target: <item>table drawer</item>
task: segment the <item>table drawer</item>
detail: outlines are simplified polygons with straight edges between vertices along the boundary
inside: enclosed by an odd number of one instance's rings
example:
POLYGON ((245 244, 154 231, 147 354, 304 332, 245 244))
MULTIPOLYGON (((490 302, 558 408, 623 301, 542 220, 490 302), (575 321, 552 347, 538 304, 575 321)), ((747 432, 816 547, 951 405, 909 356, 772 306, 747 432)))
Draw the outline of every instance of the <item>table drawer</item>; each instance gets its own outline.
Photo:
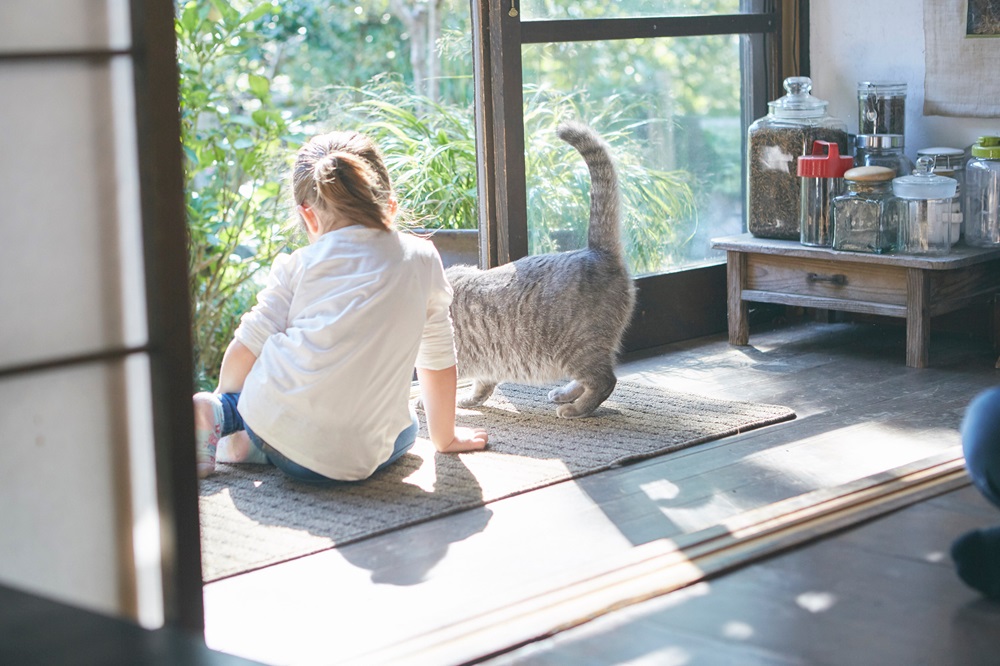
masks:
POLYGON ((866 263, 853 263, 841 260, 834 261, 777 255, 747 254, 745 289, 811 297, 905 306, 907 293, 906 269, 901 267, 866 263))

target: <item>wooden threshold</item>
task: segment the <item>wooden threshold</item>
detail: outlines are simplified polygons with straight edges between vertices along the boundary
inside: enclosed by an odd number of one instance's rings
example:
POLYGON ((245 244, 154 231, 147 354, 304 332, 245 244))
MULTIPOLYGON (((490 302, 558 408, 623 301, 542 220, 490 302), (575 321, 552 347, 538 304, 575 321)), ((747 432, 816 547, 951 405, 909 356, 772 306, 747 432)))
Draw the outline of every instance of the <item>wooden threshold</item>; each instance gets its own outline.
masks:
POLYGON ((654 540, 589 570, 570 572, 542 593, 357 657, 349 663, 370 664, 402 663, 443 665, 476 663, 574 627, 627 606, 661 596, 817 538, 969 484, 960 447, 954 447, 944 453, 832 488, 824 488, 740 514, 713 527, 669 539, 654 540))

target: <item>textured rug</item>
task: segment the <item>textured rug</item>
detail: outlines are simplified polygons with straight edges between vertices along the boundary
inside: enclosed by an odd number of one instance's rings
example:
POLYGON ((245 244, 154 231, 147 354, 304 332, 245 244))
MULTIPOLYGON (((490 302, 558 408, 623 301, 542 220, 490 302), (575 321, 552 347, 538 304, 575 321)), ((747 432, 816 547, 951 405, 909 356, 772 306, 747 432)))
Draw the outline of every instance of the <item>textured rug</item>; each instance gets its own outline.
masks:
POLYGON ((547 397, 548 387, 501 385, 483 408, 459 411, 460 425, 485 427, 491 435, 488 450, 458 455, 436 453, 423 427, 415 447, 391 467, 365 481, 320 489, 296 483, 265 465, 219 465, 219 472, 200 483, 200 501, 203 577, 208 582, 350 543, 392 530, 549 485, 793 418, 795 413, 786 407, 738 401, 720 400, 673 392, 656 386, 620 381, 611 397, 588 419, 559 419, 547 397))

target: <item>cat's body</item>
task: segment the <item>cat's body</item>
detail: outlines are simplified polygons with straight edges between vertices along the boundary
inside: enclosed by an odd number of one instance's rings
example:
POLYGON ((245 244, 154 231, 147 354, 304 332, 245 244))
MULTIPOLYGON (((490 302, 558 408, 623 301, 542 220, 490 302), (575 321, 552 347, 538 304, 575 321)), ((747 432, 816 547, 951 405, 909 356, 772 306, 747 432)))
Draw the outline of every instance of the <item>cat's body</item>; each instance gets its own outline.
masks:
POLYGON ((464 408, 482 404, 500 382, 539 384, 570 380, 568 385, 550 392, 549 399, 560 404, 557 412, 560 417, 587 416, 609 397, 617 382, 614 369, 623 335, 631 319, 636 293, 622 254, 619 184, 606 142, 590 128, 578 123, 567 123, 559 127, 559 136, 581 153, 591 172, 591 201, 587 249, 569 252, 531 256, 485 271, 469 266, 453 266, 446 271, 455 293, 451 309, 455 330, 459 377, 475 380, 472 395, 459 402, 464 408))

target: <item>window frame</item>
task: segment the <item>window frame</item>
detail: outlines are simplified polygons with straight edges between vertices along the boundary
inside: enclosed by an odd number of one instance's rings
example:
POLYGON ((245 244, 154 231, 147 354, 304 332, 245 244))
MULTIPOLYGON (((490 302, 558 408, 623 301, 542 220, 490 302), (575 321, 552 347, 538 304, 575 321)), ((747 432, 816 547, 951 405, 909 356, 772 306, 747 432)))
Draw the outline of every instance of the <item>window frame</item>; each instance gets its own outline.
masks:
MULTIPOLYGON (((570 20, 559 19, 523 20, 514 0, 471 0, 474 75, 476 86, 476 111, 481 265, 488 269, 528 255, 527 199, 525 175, 521 46, 525 44, 729 34, 747 34, 741 49, 742 88, 741 113, 744 128, 766 112, 768 100, 778 97, 783 77, 800 73, 807 47, 808 0, 742 0, 743 14, 570 20)), ((718 264, 637 278, 638 298, 635 315, 624 340, 624 351, 634 351, 723 331, 726 327, 726 269, 721 259, 718 264)))

